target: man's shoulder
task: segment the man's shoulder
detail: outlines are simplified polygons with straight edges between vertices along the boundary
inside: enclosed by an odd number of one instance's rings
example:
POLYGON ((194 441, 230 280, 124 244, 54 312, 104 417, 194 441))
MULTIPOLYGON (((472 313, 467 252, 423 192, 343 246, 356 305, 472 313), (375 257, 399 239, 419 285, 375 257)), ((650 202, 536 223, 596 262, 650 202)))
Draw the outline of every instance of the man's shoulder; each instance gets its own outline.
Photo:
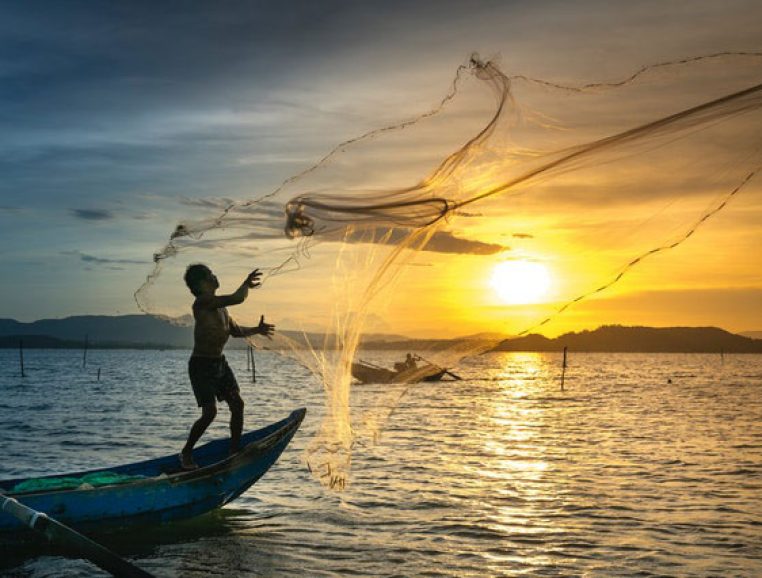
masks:
POLYGON ((196 297, 193 303, 192 308, 194 312, 201 310, 218 309, 215 305, 215 295, 202 295, 196 297))

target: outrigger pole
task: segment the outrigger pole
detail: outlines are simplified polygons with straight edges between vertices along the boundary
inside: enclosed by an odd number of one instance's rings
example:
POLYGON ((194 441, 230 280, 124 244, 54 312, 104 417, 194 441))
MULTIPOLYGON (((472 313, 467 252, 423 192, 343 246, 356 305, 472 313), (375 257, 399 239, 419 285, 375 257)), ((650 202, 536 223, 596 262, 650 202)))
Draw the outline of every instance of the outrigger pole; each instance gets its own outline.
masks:
POLYGON ((428 360, 417 354, 415 354, 418 359, 433 366, 443 370, 445 374, 449 375, 456 380, 463 380, 462 377, 428 360))
POLYGON ((64 548, 78 557, 86 559, 114 576, 128 578, 154 578, 153 575, 135 566, 99 544, 43 513, 35 510, 0 492, 0 511, 12 515, 28 527, 44 535, 50 543, 64 548))

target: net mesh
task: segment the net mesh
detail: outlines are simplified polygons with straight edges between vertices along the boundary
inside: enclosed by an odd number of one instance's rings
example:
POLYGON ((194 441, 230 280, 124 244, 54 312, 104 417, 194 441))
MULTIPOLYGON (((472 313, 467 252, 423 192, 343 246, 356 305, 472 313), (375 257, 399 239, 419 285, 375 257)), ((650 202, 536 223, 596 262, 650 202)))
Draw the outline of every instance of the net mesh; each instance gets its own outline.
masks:
POLYGON ((179 280, 187 263, 208 262, 222 279, 241 279, 255 266, 265 270, 263 290, 233 314, 242 323, 257 319, 262 310, 277 312, 279 331, 273 341, 250 338, 251 344, 290 356, 311 369, 325 386, 326 418, 307 452, 307 464, 323 485, 343 489, 350 475, 352 453, 363 440, 375 440, 409 386, 469 355, 490 350, 502 336, 482 334, 451 340, 417 342, 418 367, 388 375, 366 363, 360 369, 358 350, 383 317, 392 320, 391 328, 414 333, 417 321, 438 316, 451 319, 455 331, 468 316, 490 316, 502 333, 521 335, 571 316, 580 303, 625 288, 628 281, 669 286, 686 258, 676 250, 725 209, 738 193, 754 191, 744 208, 744 220, 762 211, 757 174, 762 163, 762 52, 710 54, 651 65, 613 81, 584 84, 563 83, 504 73, 497 63, 474 56, 460 68, 441 102, 421 115, 341 143, 313 166, 290 178, 273 191, 236 202, 209 202, 215 214, 179 223, 155 258, 155 267, 135 296, 143 312, 186 323, 191 304, 179 280), (555 282, 544 300, 502 308, 479 297, 473 272, 487 261, 537 263, 553 271, 555 282), (352 366, 369 379, 395 381, 371 407, 351 408, 352 366), (435 281, 448 290, 421 298, 435 281))

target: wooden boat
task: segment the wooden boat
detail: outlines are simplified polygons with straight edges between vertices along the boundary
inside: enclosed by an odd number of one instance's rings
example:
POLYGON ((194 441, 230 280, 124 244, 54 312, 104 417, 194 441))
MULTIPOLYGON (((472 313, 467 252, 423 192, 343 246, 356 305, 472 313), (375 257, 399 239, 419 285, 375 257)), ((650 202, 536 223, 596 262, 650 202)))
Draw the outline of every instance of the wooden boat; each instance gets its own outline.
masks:
POLYGON ((359 381, 366 384, 373 383, 412 383, 440 381, 447 371, 437 366, 431 365, 400 371, 393 371, 385 368, 372 365, 365 362, 360 361, 352 364, 352 375, 359 381))
MULTIPOLYGON (((240 495, 266 473, 279 457, 298 429, 307 411, 303 408, 293 412, 285 419, 261 429, 247 433, 241 438, 242 450, 228 457, 229 439, 217 440, 195 448, 193 456, 200 469, 189 471, 179 470, 178 454, 116 467, 66 474, 65 477, 81 478, 89 474, 108 472, 124 476, 144 476, 123 484, 40 491, 16 492, 12 489, 27 479, 0 480, 0 491, 37 511, 43 512, 78 530, 89 531, 114 530, 138 525, 157 524, 196 516, 227 504, 240 495)), ((4 541, 28 538, 32 533, 15 518, 0 511, 0 540, 4 541)), ((52 475, 39 480, 54 480, 65 475, 52 475)))

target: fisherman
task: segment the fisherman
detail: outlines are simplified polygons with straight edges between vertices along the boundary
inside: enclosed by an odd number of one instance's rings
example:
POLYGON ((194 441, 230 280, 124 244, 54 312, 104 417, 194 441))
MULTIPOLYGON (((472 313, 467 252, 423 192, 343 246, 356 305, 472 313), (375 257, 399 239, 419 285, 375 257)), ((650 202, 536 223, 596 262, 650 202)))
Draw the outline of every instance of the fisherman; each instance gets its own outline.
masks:
POLYGON ((195 397, 202 412, 201 417, 192 425, 188 439, 180 454, 180 462, 183 469, 191 470, 198 468, 192 457, 193 447, 214 419, 217 412, 215 400, 227 402, 230 412, 230 454, 238 451, 242 432, 244 403, 240 395, 238 383, 222 352, 229 337, 246 337, 256 335, 272 336, 274 325, 266 323, 262 314, 258 327, 240 327, 229 315, 226 307, 243 303, 250 290, 260 286, 261 272, 257 269, 250 273, 238 289, 230 295, 215 295, 219 285, 218 279, 206 265, 194 264, 187 267, 184 277, 186 284, 195 298, 192 309, 195 322, 194 333, 194 348, 188 364, 190 379, 195 397))
POLYGON ((417 365, 416 361, 414 357, 411 353, 407 353, 406 358, 403 362, 397 362, 394 364, 394 368, 397 373, 401 373, 407 371, 417 369, 417 365))

